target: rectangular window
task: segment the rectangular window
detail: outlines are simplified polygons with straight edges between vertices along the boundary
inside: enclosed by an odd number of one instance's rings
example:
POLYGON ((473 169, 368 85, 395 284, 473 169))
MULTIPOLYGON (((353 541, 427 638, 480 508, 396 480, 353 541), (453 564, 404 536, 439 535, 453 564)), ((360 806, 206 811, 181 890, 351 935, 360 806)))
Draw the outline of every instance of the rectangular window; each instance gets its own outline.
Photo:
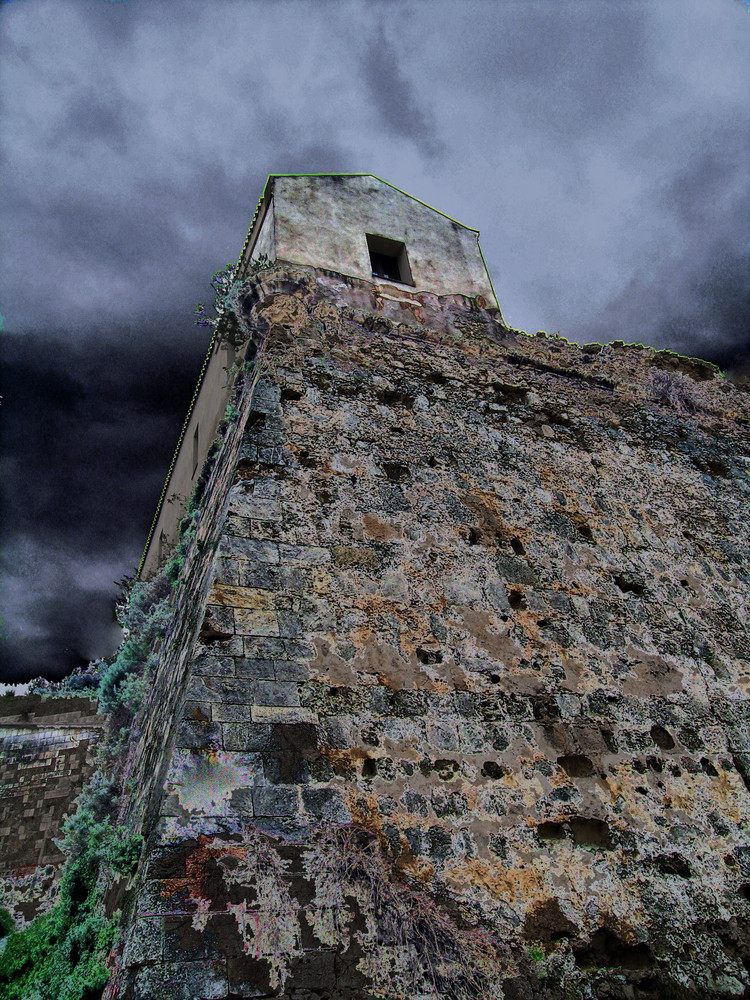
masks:
POLYGON ((199 424, 197 424, 193 436, 193 469, 192 476, 194 477, 197 471, 199 458, 199 424))
POLYGON ((367 233, 366 238, 370 258, 372 275, 376 277, 410 285, 414 284, 404 243, 380 235, 367 233))

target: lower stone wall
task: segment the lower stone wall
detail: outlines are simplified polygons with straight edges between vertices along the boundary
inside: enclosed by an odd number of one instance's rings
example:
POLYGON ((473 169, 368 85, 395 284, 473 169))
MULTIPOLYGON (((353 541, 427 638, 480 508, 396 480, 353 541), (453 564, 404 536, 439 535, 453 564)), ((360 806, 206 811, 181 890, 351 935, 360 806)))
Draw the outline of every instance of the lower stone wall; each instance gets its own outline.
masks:
POLYGON ((29 695, 0 698, 0 883, 2 887, 2 906, 11 912, 20 926, 52 905, 59 868, 65 857, 55 843, 75 800, 93 771, 96 747, 102 735, 106 719, 97 713, 97 702, 84 698, 50 698, 29 695))

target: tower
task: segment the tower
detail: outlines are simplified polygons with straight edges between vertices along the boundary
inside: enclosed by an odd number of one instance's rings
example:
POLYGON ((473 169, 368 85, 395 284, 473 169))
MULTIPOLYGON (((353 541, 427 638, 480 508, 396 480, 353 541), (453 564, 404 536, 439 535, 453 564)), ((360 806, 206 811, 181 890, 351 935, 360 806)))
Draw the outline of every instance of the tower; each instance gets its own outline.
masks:
POLYGON ((148 838, 138 874, 123 890, 129 925, 108 995, 129 998, 285 997, 291 999, 579 997, 740 996, 747 985, 748 868, 747 579, 741 563, 748 530, 741 453, 746 444, 747 403, 710 364, 644 348, 584 346, 507 329, 474 232, 371 175, 270 176, 241 258, 229 317, 217 331, 165 490, 192 498, 183 519, 162 502, 142 561, 142 577, 157 580, 165 565, 176 583, 171 619, 136 727, 122 819, 148 838))

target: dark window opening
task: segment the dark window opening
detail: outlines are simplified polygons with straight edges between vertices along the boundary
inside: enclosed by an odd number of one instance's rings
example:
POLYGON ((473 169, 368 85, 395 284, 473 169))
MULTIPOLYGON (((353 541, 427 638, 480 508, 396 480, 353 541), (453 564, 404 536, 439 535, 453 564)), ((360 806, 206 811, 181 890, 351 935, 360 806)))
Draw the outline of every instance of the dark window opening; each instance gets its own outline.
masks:
POLYGON ((397 258, 391 257, 385 255, 371 250, 370 254, 373 276, 400 281, 400 274, 397 258))
POLYGON ((381 236, 372 234, 366 234, 368 248, 373 276, 405 284, 413 284, 412 276, 404 243, 381 236))

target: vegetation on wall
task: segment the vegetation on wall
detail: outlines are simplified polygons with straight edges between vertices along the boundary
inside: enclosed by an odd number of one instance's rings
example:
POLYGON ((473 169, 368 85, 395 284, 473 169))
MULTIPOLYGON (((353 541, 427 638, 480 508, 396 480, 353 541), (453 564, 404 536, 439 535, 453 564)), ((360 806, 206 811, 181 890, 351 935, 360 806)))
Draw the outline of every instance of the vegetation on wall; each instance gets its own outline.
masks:
MULTIPOLYGON (((361 954, 359 969, 368 978, 370 995, 391 1000, 409 1000, 416 996, 434 995, 450 1000, 501 1000, 503 972, 510 966, 509 951, 480 927, 471 927, 452 917, 434 896, 394 878, 393 868, 381 850, 375 835, 363 828, 332 826, 316 830, 303 854, 304 875, 315 886, 315 896, 304 909, 306 921, 323 944, 344 954, 351 948, 361 954)), ((248 955, 268 962, 271 987, 283 989, 302 953, 299 903, 290 895, 288 874, 271 840, 251 825, 242 830, 242 844, 228 843, 218 861, 228 884, 254 891, 253 898, 262 904, 242 902, 230 906, 248 955)), ((195 916, 193 927, 200 930, 208 917, 195 916)))
POLYGON ((688 415, 698 412, 703 408, 694 382, 686 376, 661 370, 650 373, 650 388, 657 401, 682 415, 688 415))
POLYGON ((209 317, 205 310, 205 303, 201 302, 197 303, 195 311, 196 318, 194 323, 202 327, 210 327, 215 329, 220 319, 231 310, 227 300, 232 289, 238 266, 228 262, 223 268, 212 274, 211 285, 214 290, 214 308, 217 316, 209 317))
POLYGON ((350 912, 353 900, 365 922, 357 936, 365 954, 359 966, 371 982, 374 996, 409 998, 428 992, 453 1000, 490 1000, 502 997, 501 972, 509 963, 509 953, 481 927, 462 927, 431 894, 393 880, 391 866, 381 850, 376 837, 366 830, 354 827, 332 827, 321 830, 306 853, 305 866, 316 887, 315 909, 308 917, 318 937, 333 944, 348 944, 348 932, 341 919, 350 912))
MULTIPOLYGON (((199 302, 195 308, 195 326, 208 326, 215 330, 219 329, 220 324, 226 328, 231 325, 234 318, 234 311, 232 307, 232 293, 236 290, 240 283, 237 279, 238 264, 225 264, 223 268, 215 272, 211 277, 211 286, 214 291, 214 301, 213 305, 215 316, 208 316, 205 302, 199 302)), ((254 274, 274 265, 265 253, 261 253, 251 261, 248 270, 248 274, 254 274)))
MULTIPOLYGON (((122 789, 122 765, 133 737, 133 721, 142 704, 172 617, 175 588, 197 529, 203 496, 223 441, 220 435, 213 443, 179 526, 179 541, 175 552, 161 573, 147 582, 130 576, 121 579, 122 593, 115 605, 115 616, 123 631, 121 644, 113 657, 90 664, 57 684, 41 679, 32 682, 31 691, 46 697, 97 695, 100 707, 108 716, 106 735, 98 750, 96 771, 77 800, 58 844, 66 855, 54 907, 17 932, 10 914, 0 909, 0 1000, 98 1000, 109 977, 106 961, 117 936, 119 912, 108 919, 105 915, 104 896, 108 879, 133 872, 141 851, 141 838, 116 823, 122 789)), ((229 297, 237 267, 229 265, 213 275, 212 284, 216 293, 216 317, 209 320, 201 303, 196 310, 199 325, 216 327, 223 317, 225 326, 231 322, 229 297)), ((235 395, 226 410, 224 428, 239 416, 235 395)), ((236 383, 237 394, 253 364, 246 364, 236 383)), ((251 265, 253 271, 269 265, 266 258, 251 265)))
MULTIPOLYGON (((99 661, 89 673, 98 688, 99 704, 108 714, 107 734, 99 748, 95 773, 76 801, 74 811, 64 826, 60 847, 66 855, 55 906, 35 919, 20 933, 5 927, 6 937, 0 960, 0 1000, 98 1000, 109 976, 105 962, 117 935, 118 914, 107 920, 103 903, 107 878, 129 874, 138 862, 142 839, 116 823, 121 787, 122 764, 133 732, 132 722, 142 702, 150 678, 156 666, 158 650, 166 634, 172 612, 174 585, 194 534, 201 492, 196 488, 181 526, 180 546, 164 572, 147 582, 125 577, 122 595, 115 607, 116 618, 124 630, 121 645, 110 661, 99 661)), ((67 691, 63 685, 47 685, 43 694, 80 694, 78 687, 67 691)), ((201 491, 208 476, 202 478, 201 491)))
POLYGON ((137 862, 141 846, 140 839, 117 826, 114 820, 118 799, 116 786, 99 773, 89 783, 77 801, 76 811, 65 824, 61 846, 67 855, 55 905, 50 911, 38 917, 22 932, 10 931, 0 958, 0 1000, 98 1000, 108 977, 106 959, 116 937, 117 914, 107 920, 102 903, 106 873, 127 875, 137 862))

